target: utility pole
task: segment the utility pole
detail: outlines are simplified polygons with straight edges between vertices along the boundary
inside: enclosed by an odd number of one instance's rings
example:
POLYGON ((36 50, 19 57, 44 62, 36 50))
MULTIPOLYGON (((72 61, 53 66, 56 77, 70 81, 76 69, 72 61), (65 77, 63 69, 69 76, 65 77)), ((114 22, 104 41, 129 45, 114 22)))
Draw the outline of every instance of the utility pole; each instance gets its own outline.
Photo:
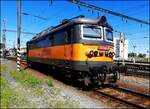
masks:
POLYGON ((20 27, 21 23, 21 2, 22 1, 18 0, 18 10, 17 14, 18 20, 18 24, 17 37, 17 71, 20 71, 20 37, 21 25, 20 27))
POLYGON ((122 32, 120 32, 120 40, 122 44, 123 42, 123 55, 122 62, 124 66, 125 64, 124 59, 125 61, 124 57, 124 53, 125 49, 124 51, 125 43, 125 34, 122 32))
POLYGON ((6 48, 6 27, 5 23, 6 25, 6 21, 7 20, 3 19, 3 29, 2 42, 3 46, 2 51, 3 57, 5 54, 4 55, 6 48))
MULTIPOLYGON (((134 56, 133 60, 133 63, 135 63, 135 53, 132 55, 134 55, 133 58, 134 56)), ((134 45, 133 44, 134 52, 136 51, 135 50, 136 46, 134 45)))

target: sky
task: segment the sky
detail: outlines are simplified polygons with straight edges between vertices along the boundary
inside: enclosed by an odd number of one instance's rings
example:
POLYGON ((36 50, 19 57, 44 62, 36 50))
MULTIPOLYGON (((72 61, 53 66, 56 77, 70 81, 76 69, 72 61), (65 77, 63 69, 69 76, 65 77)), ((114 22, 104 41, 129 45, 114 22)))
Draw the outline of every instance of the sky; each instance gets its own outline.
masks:
MULTIPOLYGON (((129 52, 144 53, 148 53, 149 51, 149 40, 150 36, 149 31, 149 25, 141 24, 137 22, 125 19, 118 17, 105 13, 94 10, 92 11, 92 10, 82 6, 78 7, 78 5, 70 3, 70 2, 63 0, 53 0, 52 4, 51 5, 51 0, 45 1, 47 0, 29 0, 22 0, 21 3, 21 12, 27 13, 31 15, 21 15, 21 31, 34 33, 38 33, 44 29, 45 29, 51 26, 55 26, 59 24, 63 19, 69 19, 76 16, 81 15, 85 15, 86 17, 93 18, 97 18, 98 12, 100 16, 101 15, 105 15, 109 23, 113 28, 113 29, 121 32, 125 32, 125 37, 129 42, 129 52), (33 17, 33 15, 48 19, 46 21, 35 17, 33 17), (133 47, 133 46, 136 46, 135 51, 133 47)), ((150 18, 149 17, 149 0, 136 0, 138 1, 132 0, 127 0, 129 1, 121 0, 123 1, 115 0, 102 0, 84 0, 84 2, 103 8, 124 14, 130 16, 149 22, 150 18)), ((15 0, 1 0, 1 37, 2 35, 3 23, 3 19, 5 19, 6 23, 6 29, 17 30, 17 1, 15 0)), ((15 43, 16 45, 17 39, 17 33, 7 32, 6 33, 6 39, 7 47, 13 47, 13 43, 15 43)), ((29 41, 34 35, 25 34, 21 34, 21 47, 25 47, 26 45, 26 41, 29 41)), ((114 33, 114 37, 119 37, 119 33, 115 32, 114 33)))

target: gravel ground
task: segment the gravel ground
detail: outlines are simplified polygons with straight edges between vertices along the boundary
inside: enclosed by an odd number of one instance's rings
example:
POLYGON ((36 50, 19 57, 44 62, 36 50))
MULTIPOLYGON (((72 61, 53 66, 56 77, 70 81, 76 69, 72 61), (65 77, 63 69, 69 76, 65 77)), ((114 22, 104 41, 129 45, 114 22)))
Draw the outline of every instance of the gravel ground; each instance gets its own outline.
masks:
POLYGON ((150 86, 149 87, 150 80, 146 78, 141 78, 132 76, 128 76, 122 75, 120 76, 120 80, 121 80, 125 82, 135 84, 135 85, 140 87, 147 88, 148 88, 149 90, 150 86))
POLYGON ((130 89, 138 92, 141 93, 145 94, 150 95, 150 84, 149 86, 150 80, 146 78, 141 78, 132 76, 128 76, 122 75, 120 76, 120 80, 117 81, 117 84, 122 87, 130 89))
POLYGON ((69 98, 74 101, 78 102, 81 107, 84 108, 109 108, 109 106, 107 106, 107 105, 103 103, 98 100, 92 98, 84 94, 83 91, 79 90, 76 89, 76 88, 68 86, 62 83, 57 81, 57 83, 55 80, 55 86, 60 89, 62 89, 61 91, 61 95, 67 97, 65 98, 69 98))
MULTIPOLYGON (((66 101, 66 100, 71 102, 72 103, 76 105, 80 108, 110 108, 110 107, 103 103, 98 100, 95 99, 88 96, 84 94, 83 93, 82 91, 70 86, 64 84, 56 80, 54 80, 53 85, 54 83, 54 87, 50 87, 46 84, 42 86, 42 90, 43 92, 41 96, 38 95, 37 97, 36 93, 33 90, 23 87, 18 83, 8 74, 8 70, 14 70, 16 69, 16 65, 12 61, 4 59, 2 59, 1 62, 1 64, 5 64, 7 65, 7 69, 5 70, 4 75, 8 80, 9 84, 10 83, 12 90, 13 88, 15 92, 19 94, 17 95, 24 97, 27 101, 29 104, 23 107, 40 108, 47 108, 51 106, 48 104, 54 104, 62 101, 66 101)), ((16 108, 16 106, 14 105, 11 107, 16 108)))

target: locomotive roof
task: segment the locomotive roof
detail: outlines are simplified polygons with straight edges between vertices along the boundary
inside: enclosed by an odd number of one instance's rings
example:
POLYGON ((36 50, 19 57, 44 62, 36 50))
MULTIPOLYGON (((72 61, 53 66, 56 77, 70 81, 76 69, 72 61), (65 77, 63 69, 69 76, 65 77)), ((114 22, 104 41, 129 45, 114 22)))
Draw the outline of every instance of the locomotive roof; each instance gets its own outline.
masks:
POLYGON ((97 25, 110 28, 111 29, 112 29, 110 25, 109 25, 105 16, 100 16, 100 17, 96 19, 86 18, 82 15, 81 15, 79 16, 78 16, 68 20, 64 19, 66 20, 63 20, 61 24, 54 27, 50 27, 37 34, 36 36, 31 39, 31 41, 34 41, 47 35, 48 34, 56 31, 66 27, 69 26, 76 24, 86 24, 97 25))

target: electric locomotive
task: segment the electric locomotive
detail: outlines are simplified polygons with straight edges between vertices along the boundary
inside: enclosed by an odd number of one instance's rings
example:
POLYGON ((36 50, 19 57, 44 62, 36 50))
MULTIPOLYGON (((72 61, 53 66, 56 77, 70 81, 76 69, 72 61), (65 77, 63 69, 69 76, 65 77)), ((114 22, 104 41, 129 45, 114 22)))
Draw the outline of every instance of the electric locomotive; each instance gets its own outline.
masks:
POLYGON ((87 18, 82 15, 79 16, 68 20, 63 20, 62 23, 57 26, 48 28, 38 34, 33 38, 29 41, 27 43, 27 63, 32 65, 33 64, 38 63, 47 64, 51 66, 53 67, 51 68, 57 68, 61 69, 64 74, 69 77, 76 78, 76 79, 81 81, 87 86, 89 86, 93 84, 103 84, 107 82, 109 83, 116 82, 118 78, 118 72, 117 68, 113 62, 113 56, 115 55, 113 51, 113 45, 114 47, 113 38, 113 30, 111 26, 109 25, 105 16, 100 16, 99 18, 95 19, 87 18))

